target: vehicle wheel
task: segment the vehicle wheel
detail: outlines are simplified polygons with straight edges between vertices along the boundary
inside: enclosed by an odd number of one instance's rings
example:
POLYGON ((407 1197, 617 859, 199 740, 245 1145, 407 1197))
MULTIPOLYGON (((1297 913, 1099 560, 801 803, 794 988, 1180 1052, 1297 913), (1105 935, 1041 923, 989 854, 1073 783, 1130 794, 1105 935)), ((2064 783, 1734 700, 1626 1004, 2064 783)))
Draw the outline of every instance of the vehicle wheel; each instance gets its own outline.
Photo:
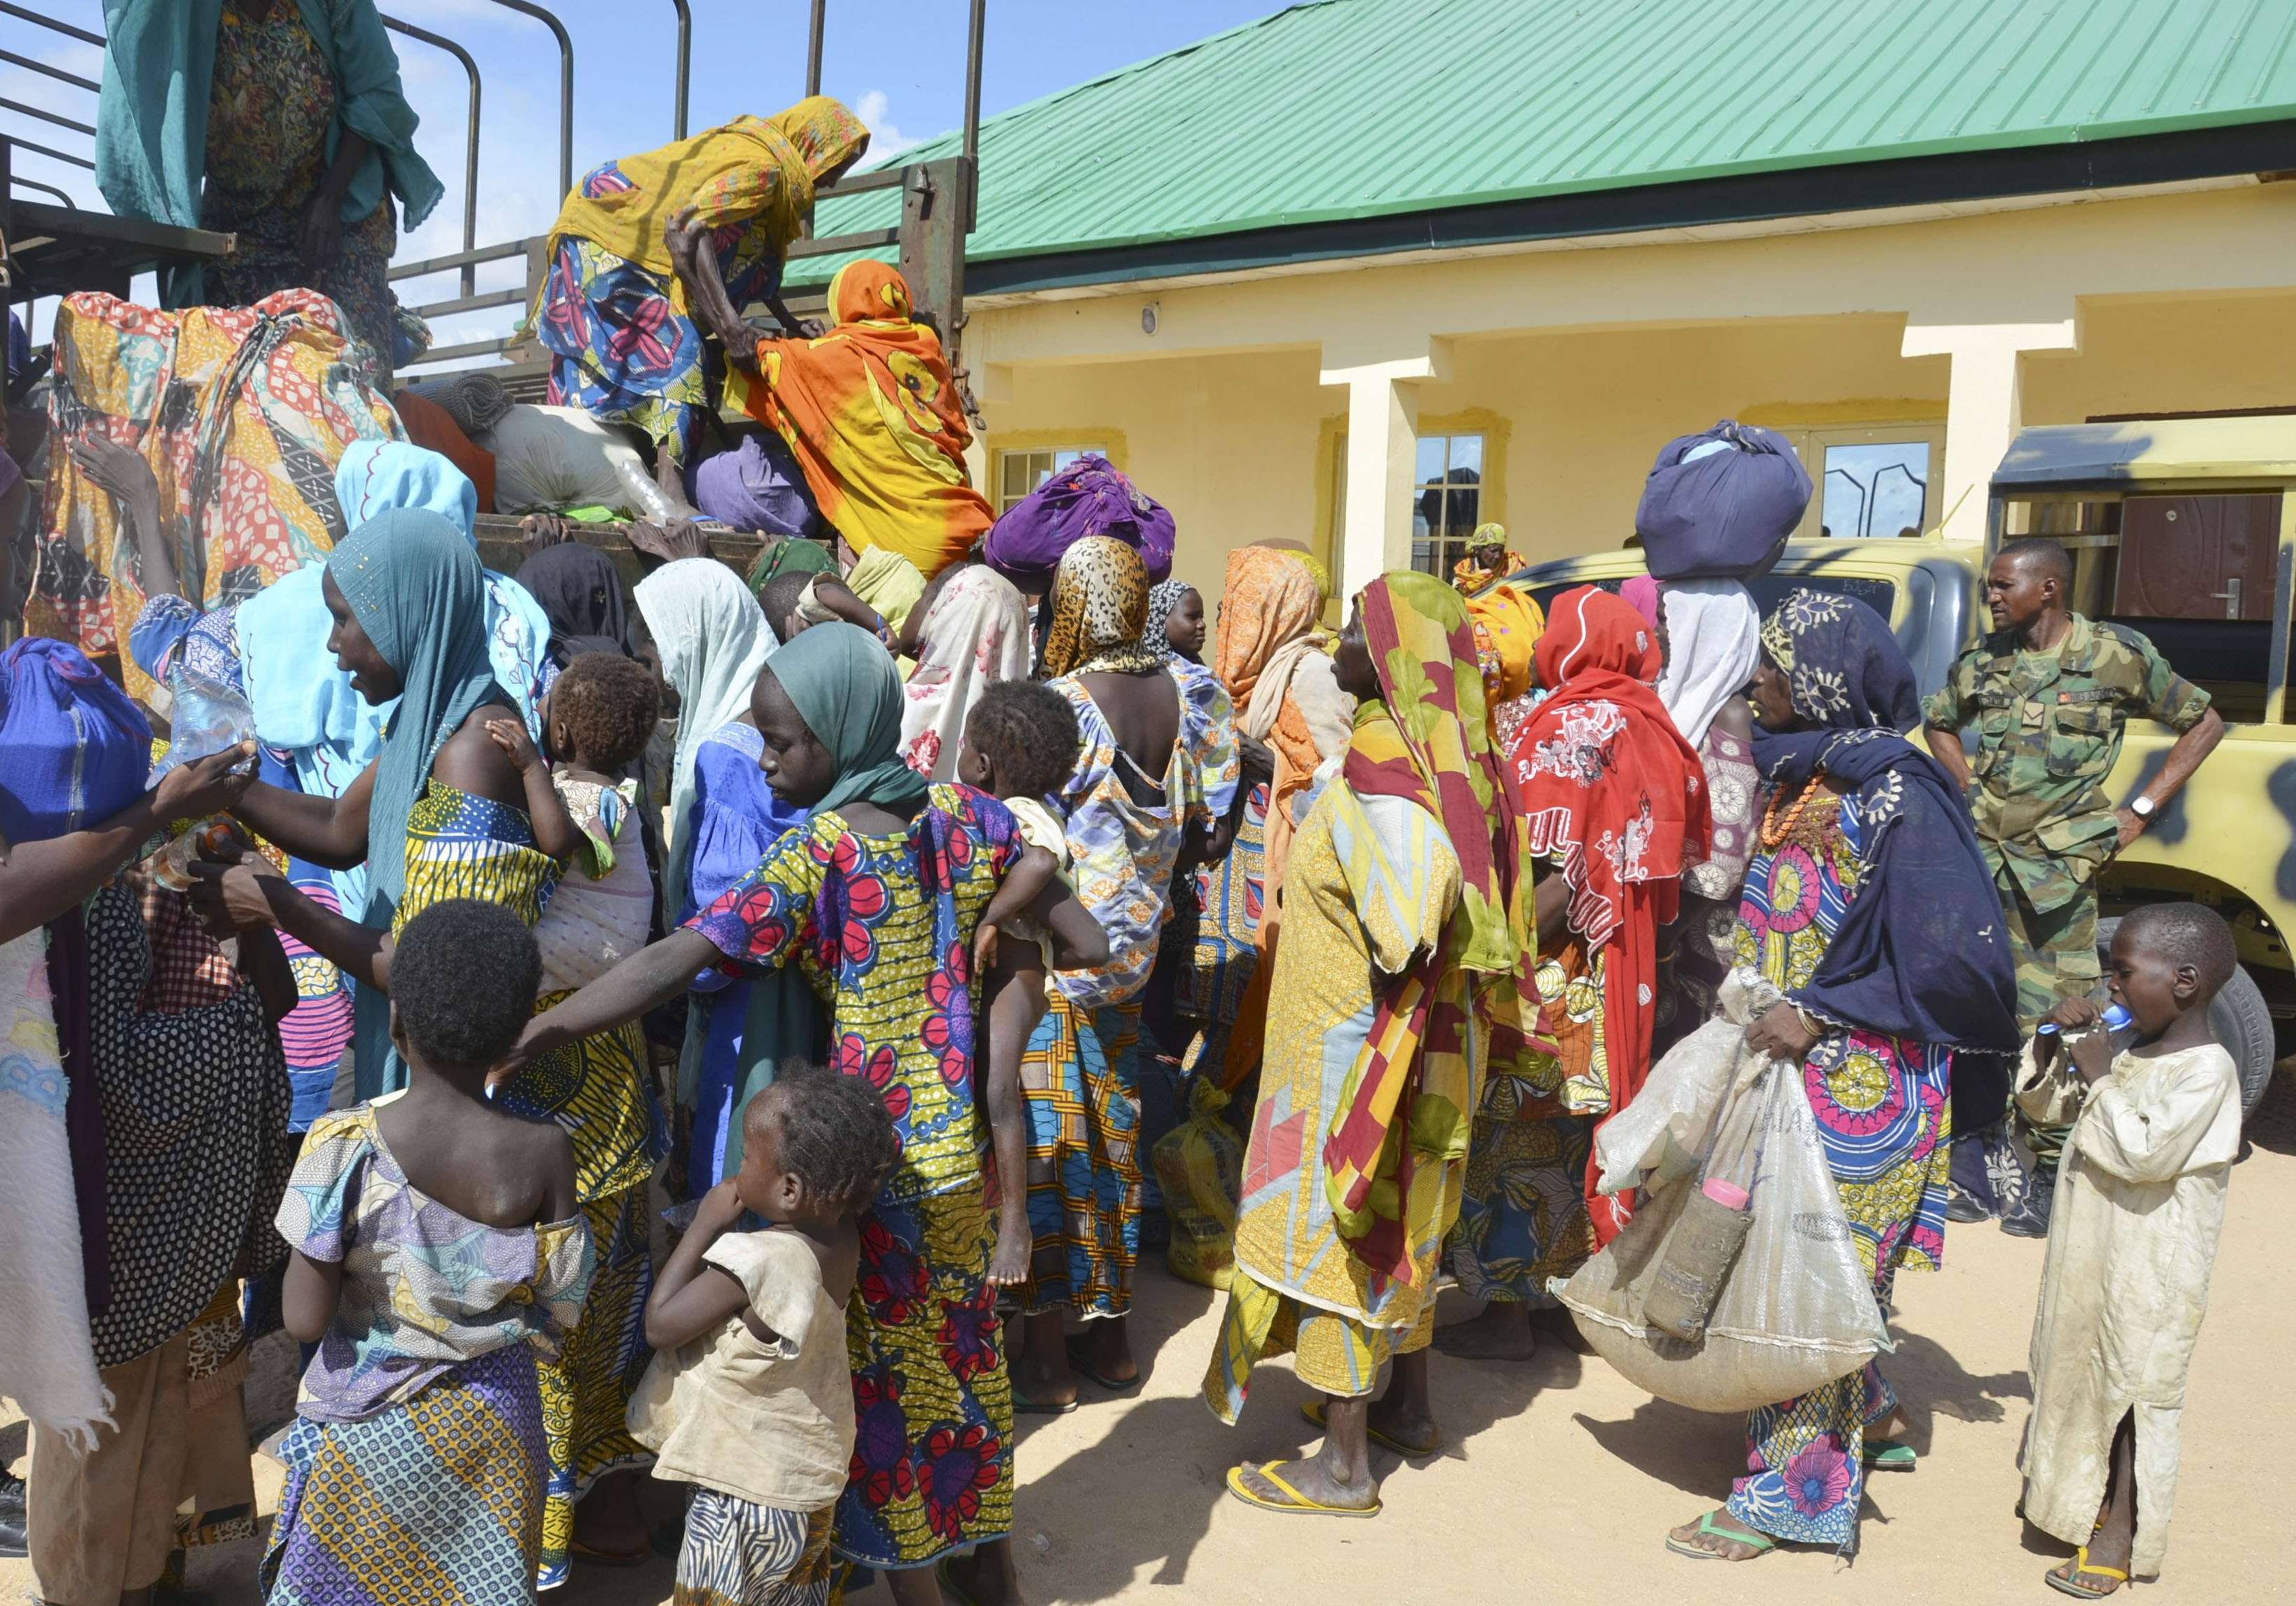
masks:
MULTIPOLYGON (((2243 1119, 2261 1100, 2274 1075, 2276 1046, 2273 1020, 2259 987, 2244 969, 2238 968, 2210 1004, 2210 1024, 2216 1037, 2234 1058, 2239 1077, 2243 1119)), ((2098 922, 2097 942, 2101 962, 2107 955, 2120 917, 2106 917, 2098 922)))

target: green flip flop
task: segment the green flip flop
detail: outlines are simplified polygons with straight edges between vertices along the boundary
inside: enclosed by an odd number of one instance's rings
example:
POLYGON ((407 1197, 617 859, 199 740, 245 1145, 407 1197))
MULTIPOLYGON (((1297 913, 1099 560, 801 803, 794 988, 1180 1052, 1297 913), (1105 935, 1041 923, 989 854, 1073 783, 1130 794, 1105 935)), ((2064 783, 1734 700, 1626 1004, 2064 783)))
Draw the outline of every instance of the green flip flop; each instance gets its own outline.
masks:
MULTIPOLYGON (((1715 1538, 1750 1548, 1758 1555, 1767 1553, 1776 1548, 1777 1541, 1751 1529, 1742 1534, 1715 1526, 1712 1512, 1702 1513, 1696 1529, 1701 1536, 1715 1538)), ((1669 1532, 1665 1548, 1677 1554, 1702 1561, 1719 1561, 1727 1559, 1717 1552, 1676 1538, 1669 1532)))
POLYGON ((1868 1471, 1913 1471, 1917 1468, 1918 1457, 1913 1447, 1899 1441, 1883 1438, 1866 1440, 1863 1446, 1863 1462, 1868 1471))

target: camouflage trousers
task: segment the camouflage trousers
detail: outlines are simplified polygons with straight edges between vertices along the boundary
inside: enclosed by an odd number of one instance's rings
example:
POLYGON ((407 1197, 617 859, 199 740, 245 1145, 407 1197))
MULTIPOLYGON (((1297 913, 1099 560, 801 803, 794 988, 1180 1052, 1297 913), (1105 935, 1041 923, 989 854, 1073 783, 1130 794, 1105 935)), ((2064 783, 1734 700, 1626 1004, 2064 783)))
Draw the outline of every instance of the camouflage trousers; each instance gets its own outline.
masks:
MULTIPOLYGON (((2078 996, 2102 997, 2101 967, 2096 950, 2098 894, 2094 880, 2083 884, 2075 898, 2046 913, 2037 912, 2022 889, 2005 871, 1997 874, 1997 891, 2001 899, 2015 970, 2018 1016, 2021 1033, 2030 1038, 2038 1025, 2064 999, 2078 996)), ((2054 1168, 2070 1127, 2038 1127, 2019 1113, 2018 1127, 2039 1167, 2054 1168)))

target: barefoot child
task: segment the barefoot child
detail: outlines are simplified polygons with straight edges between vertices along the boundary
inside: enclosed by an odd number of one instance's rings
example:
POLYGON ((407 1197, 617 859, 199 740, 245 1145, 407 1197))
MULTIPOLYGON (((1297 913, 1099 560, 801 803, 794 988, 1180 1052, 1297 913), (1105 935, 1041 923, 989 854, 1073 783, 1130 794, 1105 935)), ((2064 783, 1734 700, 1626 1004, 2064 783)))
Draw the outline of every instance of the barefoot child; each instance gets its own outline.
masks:
MULTIPOLYGON (((1052 1368, 1043 1359, 1062 1349, 1066 1315, 1073 1306, 1084 1317, 1109 1314, 1092 1292, 1123 1285, 1136 1255, 1136 1232, 1126 1241, 1115 1200, 1139 1185, 1137 1158, 1128 1141, 1116 1152, 1095 1142, 1086 1110, 1119 1095, 1093 1025, 1054 988, 1039 986, 1015 998, 1012 1020, 991 1017, 990 1100, 1003 1092, 1004 1048, 1014 1046, 1013 1084, 1026 1098, 1027 1187, 1006 1192, 1002 1207, 1017 1214, 1022 1260, 1012 1269, 1028 1333, 1014 1360, 1016 1412, 1059 1415, 1075 1407, 1076 1385, 1065 1368, 1052 1368)), ((958 765, 958 779, 1004 799, 1025 840, 1052 854, 1064 876, 1070 867, 1064 820, 1042 799, 1064 787, 1081 752, 1080 727, 1066 699, 1041 682, 1009 681, 990 684, 967 718, 958 765)), ((1036 957, 1049 968, 1049 953, 1036 957)))
POLYGON ((557 1126, 503 1112, 484 1098, 486 1073, 529 1019, 541 968, 533 939, 514 913, 460 898, 434 903, 404 928, 392 961, 391 1038, 411 1069, 406 1088, 320 1118, 311 1128, 276 1220, 293 1251, 284 1283, 284 1323, 298 1340, 318 1346, 303 1379, 296 1422, 279 1451, 287 1477, 261 1577, 271 1606, 353 1606, 405 1600, 532 1602, 541 1551, 546 1454, 537 1358, 554 1354, 580 1313, 592 1265, 591 1239, 577 1200, 574 1149, 557 1126))
MULTIPOLYGON (((936 1563, 980 1606, 999 1606, 1016 1596, 1008 1541, 1013 1481, 1009 1386, 988 1274, 993 1247, 976 1104, 976 946, 992 928, 1035 905, 1054 882, 1052 856, 1023 846, 1005 806, 965 786, 931 784, 898 759, 901 694, 890 657, 867 633, 840 623, 811 627, 777 651, 758 679, 752 702, 767 783, 791 806, 811 811, 808 827, 783 837, 752 873, 680 929, 535 1020, 511 1063, 639 1015, 684 991, 704 964, 801 965, 832 1012, 832 1065, 882 1094, 901 1141, 901 1157, 860 1223, 860 1270, 847 1323, 860 1443, 836 1515, 832 1547, 841 1559, 883 1570, 903 1606, 935 1601, 936 1563)), ((1044 911, 1055 935, 1069 928, 1065 910, 1044 911)))
POLYGON ((2240 1145, 2241 1108, 2234 1061, 2210 1034, 2209 1004, 2235 969, 2235 939, 2221 916, 2197 904, 2144 905, 2121 920, 2105 971, 2111 998, 2134 1016, 2136 1044, 2115 1056, 2090 999, 2068 999, 2054 1013, 2070 1066, 2056 1065, 2020 1102, 2057 1095, 2067 1115, 2079 1110, 2062 1154, 2030 1358, 2034 1400, 2024 1451, 2024 1516, 2033 1526, 2077 1548, 2076 1556, 2045 1576, 2053 1588, 2087 1600, 2112 1594, 2129 1577, 2158 1575, 2174 1503, 2185 1387, 2223 1222, 2228 1171, 2240 1145))
POLYGON ((633 1433, 660 1453, 654 1476, 695 1484, 676 1576, 672 1606, 822 1606, 831 1591, 831 1526, 854 1452, 855 1415, 843 1313, 858 1270, 857 1217, 869 1207, 899 1152, 883 1100, 858 1079, 814 1070, 785 1076, 754 1096, 745 1113, 742 1168, 704 1195, 692 1225, 666 1265, 645 1312, 645 1332, 657 1356, 629 1412, 633 1433), (745 1210, 767 1224, 763 1230, 743 1230, 745 1210))

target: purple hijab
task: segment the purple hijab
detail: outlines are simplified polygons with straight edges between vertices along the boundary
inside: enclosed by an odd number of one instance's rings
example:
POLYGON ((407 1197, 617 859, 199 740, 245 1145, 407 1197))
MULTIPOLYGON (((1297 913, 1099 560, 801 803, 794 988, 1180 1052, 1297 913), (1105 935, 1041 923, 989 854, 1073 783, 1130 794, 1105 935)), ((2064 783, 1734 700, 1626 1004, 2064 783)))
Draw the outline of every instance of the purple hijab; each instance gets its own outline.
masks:
POLYGON ((1146 496, 1103 456, 1086 454, 1055 471, 1045 483, 1002 514, 986 538, 983 555, 989 567, 1027 594, 1046 594, 1062 555, 1078 539, 1095 535, 1110 536, 1140 552, 1152 584, 1169 578, 1176 535, 1175 520, 1168 510, 1146 496))

